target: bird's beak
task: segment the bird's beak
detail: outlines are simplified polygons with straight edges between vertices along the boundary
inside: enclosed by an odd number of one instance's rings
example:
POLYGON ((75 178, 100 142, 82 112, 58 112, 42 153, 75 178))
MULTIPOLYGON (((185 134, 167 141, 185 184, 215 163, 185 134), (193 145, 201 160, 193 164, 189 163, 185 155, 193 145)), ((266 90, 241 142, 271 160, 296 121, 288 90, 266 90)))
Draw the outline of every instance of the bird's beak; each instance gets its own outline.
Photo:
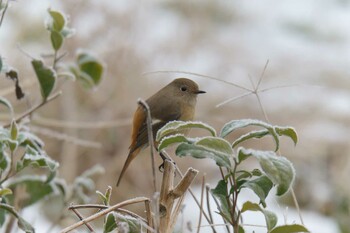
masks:
POLYGON ((203 94, 207 92, 200 90, 199 90, 196 92, 194 93, 197 94, 203 94))

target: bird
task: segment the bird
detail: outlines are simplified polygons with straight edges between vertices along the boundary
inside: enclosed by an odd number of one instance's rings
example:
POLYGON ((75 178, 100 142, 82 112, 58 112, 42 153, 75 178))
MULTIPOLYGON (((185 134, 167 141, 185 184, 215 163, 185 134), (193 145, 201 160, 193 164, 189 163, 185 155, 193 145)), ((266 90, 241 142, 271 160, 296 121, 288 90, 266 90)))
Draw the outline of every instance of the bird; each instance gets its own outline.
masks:
MULTIPOLYGON (((198 84, 190 79, 186 78, 178 78, 175 79, 146 100, 146 102, 149 107, 152 120, 152 129, 153 137, 155 138, 157 131, 169 122, 177 120, 182 121, 191 121, 194 117, 197 99, 197 95, 205 93, 207 92, 200 90, 198 84)), ((123 176, 133 159, 135 159, 142 149, 148 147, 147 116, 147 115, 143 107, 139 105, 136 110, 133 117, 132 126, 131 142, 128 155, 118 179, 116 187, 117 185, 118 187, 123 176)))

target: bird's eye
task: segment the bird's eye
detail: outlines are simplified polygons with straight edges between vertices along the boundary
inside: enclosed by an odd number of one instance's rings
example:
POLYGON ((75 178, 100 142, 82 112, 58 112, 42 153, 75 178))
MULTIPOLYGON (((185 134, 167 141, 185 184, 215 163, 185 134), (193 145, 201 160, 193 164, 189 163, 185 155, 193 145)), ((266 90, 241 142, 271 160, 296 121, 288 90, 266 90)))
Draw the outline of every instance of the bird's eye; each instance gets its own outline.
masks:
POLYGON ((179 89, 184 92, 187 91, 187 87, 185 86, 183 86, 179 89))

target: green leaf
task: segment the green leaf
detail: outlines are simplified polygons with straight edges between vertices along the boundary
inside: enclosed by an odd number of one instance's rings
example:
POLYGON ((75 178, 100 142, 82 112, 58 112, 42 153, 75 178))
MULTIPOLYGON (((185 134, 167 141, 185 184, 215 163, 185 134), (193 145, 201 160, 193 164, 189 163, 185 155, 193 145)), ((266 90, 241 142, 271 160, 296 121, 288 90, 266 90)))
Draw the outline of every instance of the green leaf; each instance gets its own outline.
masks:
POLYGON ((47 98, 51 93, 54 87, 56 80, 56 72, 52 69, 44 65, 42 61, 40 60, 32 60, 32 64, 37 77, 39 82, 42 96, 45 101, 47 98))
POLYGON ((262 121, 251 119, 242 119, 238 120, 233 120, 229 122, 224 125, 220 132, 220 137, 225 137, 229 134, 238 129, 243 128, 250 126, 259 126, 265 128, 267 128, 272 127, 272 126, 262 121))
POLYGON ((0 73, 1 73, 3 65, 3 64, 1 56, 0 57, 0 73))
POLYGON ((16 171, 20 171, 28 166, 40 167, 44 168, 48 168, 51 170, 49 171, 54 171, 58 168, 59 164, 48 156, 42 152, 40 152, 28 146, 24 155, 21 160, 17 162, 16 167, 16 171))
POLYGON ((232 143, 232 148, 236 147, 239 143, 246 141, 253 138, 261 138, 269 134, 269 131, 267 130, 262 130, 258 131, 253 131, 248 133, 241 136, 232 143))
POLYGON ((71 72, 61 72, 57 74, 57 77, 60 78, 64 78, 69 80, 74 81, 76 80, 76 76, 71 72))
POLYGON ((251 172, 253 176, 261 176, 262 174, 261 170, 259 169, 253 169, 253 171, 251 172))
MULTIPOLYGON (((250 126, 257 126, 265 128, 268 132, 273 138, 275 142, 276 146, 275 152, 279 149, 279 140, 278 135, 275 130, 275 127, 262 121, 253 119, 242 119, 240 120, 233 120, 225 124, 221 130, 220 135, 220 137, 225 137, 229 134, 238 129, 244 128, 250 126)), ((235 142, 234 145, 235 146, 239 143, 243 141, 242 137, 239 142, 235 142)), ((264 131, 260 131, 261 137, 264 136, 262 132, 264 131)), ((258 138, 259 134, 259 133, 255 134, 258 138)), ((245 135, 243 135, 249 139, 250 137, 245 135)), ((253 131, 256 132, 258 131, 253 131)), ((253 136, 255 135, 250 135, 253 136)))
POLYGON ((109 185, 105 193, 106 201, 105 205, 110 205, 110 200, 112 192, 112 187, 110 186, 109 185))
POLYGON ((141 230, 143 229, 141 225, 139 220, 129 216, 123 216, 119 215, 117 216, 118 228, 118 232, 139 233, 144 231, 141 230))
POLYGON ((221 138, 215 137, 203 137, 203 138, 199 140, 194 144, 201 146, 202 146, 208 149, 222 153, 227 155, 227 157, 231 157, 233 155, 233 151, 229 143, 225 140, 221 138))
MULTIPOLYGON (((0 208, 0 230, 1 228, 5 222, 6 218, 6 214, 7 210, 6 212, 5 210, 1 208, 1 205, 0 208)), ((1 202, 0 200, 0 205, 2 204, 6 204, 4 198, 2 198, 1 202)))
POLYGON ((51 31, 51 37, 50 35, 51 41, 51 43, 54 50, 57 51, 60 49, 63 43, 64 38, 63 37, 60 32, 53 30, 55 31, 51 31))
POLYGON ((100 83, 102 76, 103 70, 103 66, 96 58, 91 55, 87 53, 82 53, 78 55, 77 61, 80 71, 80 79, 82 75, 86 80, 86 75, 92 79, 94 86, 98 85, 100 83))
POLYGON ((9 188, 14 189, 19 186, 24 187, 24 189, 26 193, 25 197, 22 201, 21 203, 23 207, 25 207, 33 204, 41 200, 48 195, 52 194, 55 190, 56 191, 55 187, 53 183, 46 183, 46 181, 45 177, 29 176, 22 176, 22 177, 9 181, 9 188))
POLYGON ((14 140, 10 139, 6 139, 8 140, 4 140, 7 142, 8 146, 11 151, 12 152, 13 152, 17 149, 18 145, 18 142, 14 140))
POLYGON ((31 224, 29 223, 20 216, 13 206, 7 205, 9 204, 0 203, 0 209, 7 211, 12 214, 16 219, 17 217, 18 223, 18 227, 22 230, 27 233, 34 233, 35 231, 31 224))
POLYGON ((97 190, 96 193, 99 197, 105 206, 106 204, 107 206, 106 202, 107 204, 107 199, 105 195, 101 192, 97 190))
POLYGON ((52 25, 51 23, 50 27, 51 25, 50 30, 53 30, 59 32, 64 28, 66 21, 64 15, 62 13, 58 11, 54 11, 49 9, 49 13, 52 19, 52 25))
POLYGON ((12 194, 12 190, 7 188, 2 188, 4 189, 0 189, 0 197, 6 196, 7 195, 11 195, 12 194))
POLYGON ((175 152, 177 156, 182 157, 187 156, 191 156, 198 159, 209 158, 214 160, 218 166, 222 166, 226 167, 230 169, 231 168, 231 164, 229 159, 229 155, 221 152, 222 151, 217 151, 213 149, 198 145, 189 144, 185 143, 181 143, 177 148, 175 152))
POLYGON ((14 119, 11 123, 10 127, 10 131, 11 139, 13 140, 17 140, 18 132, 18 128, 15 120, 14 119))
POLYGON ((265 219, 268 232, 277 225, 277 220, 278 220, 276 215, 272 212, 264 209, 259 206, 258 204, 248 201, 244 203, 241 210, 242 213, 246 211, 258 211, 264 214, 265 219))
POLYGON ((249 172, 245 170, 239 170, 241 171, 237 171, 236 174, 237 174, 236 177, 237 181, 241 180, 242 179, 251 178, 252 176, 253 175, 249 172), (241 175, 238 175, 239 174, 241 175))
POLYGON ((229 204, 227 201, 228 197, 227 184, 225 180, 220 180, 217 185, 214 189, 211 189, 211 193, 216 200, 217 200, 219 204, 218 208, 221 214, 226 221, 231 222, 231 214, 229 206, 229 204))
POLYGON ((248 188, 252 190, 260 199, 261 204, 266 208, 266 204, 265 200, 273 186, 273 185, 272 181, 266 176, 264 175, 252 180, 250 180, 244 183, 241 187, 242 188, 248 188))
POLYGON ((164 137, 162 139, 158 146, 158 151, 160 151, 166 148, 170 145, 176 143, 186 142, 190 142, 184 135, 180 134, 175 134, 177 135, 172 135, 164 137))
POLYGON ((216 136, 216 132, 215 129, 208 125, 204 123, 195 121, 171 121, 164 126, 159 130, 158 131, 156 137, 156 141, 158 141, 159 142, 162 138, 171 134, 177 134, 182 131, 185 130, 189 130, 193 128, 204 129, 210 132, 212 136, 216 136))
POLYGON ((288 191, 292 184, 294 180, 295 176, 295 171, 293 166, 291 162, 282 156, 277 156, 274 152, 270 151, 260 151, 248 149, 242 149, 242 153, 248 154, 257 158, 263 171, 265 172, 267 176, 273 183, 273 184, 277 185, 277 195, 280 196, 284 194, 288 191))
POLYGON ((72 37, 75 33, 75 29, 64 27, 60 32, 63 37, 66 38, 72 37))
POLYGON ((104 168, 100 165, 95 165, 95 166, 87 170, 82 174, 80 176, 76 177, 73 183, 73 191, 76 199, 83 203, 87 203, 91 201, 91 199, 89 193, 94 191, 95 189, 95 183, 92 177, 96 175, 99 175, 104 173, 104 168))
POLYGON ((10 102, 5 98, 1 96, 0 97, 0 104, 1 104, 7 107, 10 111, 11 115, 15 114, 14 113, 13 108, 10 102))
POLYGON ((114 215, 112 214, 114 213, 109 213, 106 218, 106 220, 104 226, 104 231, 102 232, 106 233, 111 232, 115 229, 117 228, 117 226, 114 215))
POLYGON ((10 160, 9 156, 4 150, 0 149, 0 173, 3 173, 7 168, 8 170, 9 163, 10 165, 10 160))
POLYGON ((20 146, 25 147, 29 146, 30 147, 35 150, 39 152, 41 151, 43 146, 44 146, 44 143, 40 138, 33 134, 29 132, 24 131, 20 131, 22 132, 19 132, 18 138, 17 140, 20 146))
POLYGON ((239 226, 239 230, 238 233, 245 233, 245 231, 243 227, 241 226, 239 226))
POLYGON ((244 148, 239 148, 238 151, 238 159, 237 161, 239 165, 242 161, 243 161, 252 156, 250 155, 252 154, 245 153, 244 148))
POLYGON ((290 225, 285 225, 276 227, 269 232, 270 233, 290 233, 307 232, 311 232, 308 229, 301 225, 297 224, 292 224, 290 225))
POLYGON ((281 136, 286 136, 292 139, 294 143, 294 145, 296 145, 298 141, 298 137, 296 132, 294 128, 292 127, 283 127, 277 126, 279 127, 275 127, 276 132, 281 136))

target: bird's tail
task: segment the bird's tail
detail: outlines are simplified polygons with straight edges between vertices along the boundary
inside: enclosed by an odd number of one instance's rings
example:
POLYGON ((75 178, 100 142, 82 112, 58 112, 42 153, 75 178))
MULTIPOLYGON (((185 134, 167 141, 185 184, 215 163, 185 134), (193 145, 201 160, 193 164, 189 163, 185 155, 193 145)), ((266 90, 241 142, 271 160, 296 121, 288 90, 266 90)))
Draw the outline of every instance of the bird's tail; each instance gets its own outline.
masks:
POLYGON ((141 148, 137 148, 136 150, 131 150, 125 162, 119 177, 116 185, 118 187, 123 176, 128 167, 133 159, 137 156, 140 151, 141 148))

